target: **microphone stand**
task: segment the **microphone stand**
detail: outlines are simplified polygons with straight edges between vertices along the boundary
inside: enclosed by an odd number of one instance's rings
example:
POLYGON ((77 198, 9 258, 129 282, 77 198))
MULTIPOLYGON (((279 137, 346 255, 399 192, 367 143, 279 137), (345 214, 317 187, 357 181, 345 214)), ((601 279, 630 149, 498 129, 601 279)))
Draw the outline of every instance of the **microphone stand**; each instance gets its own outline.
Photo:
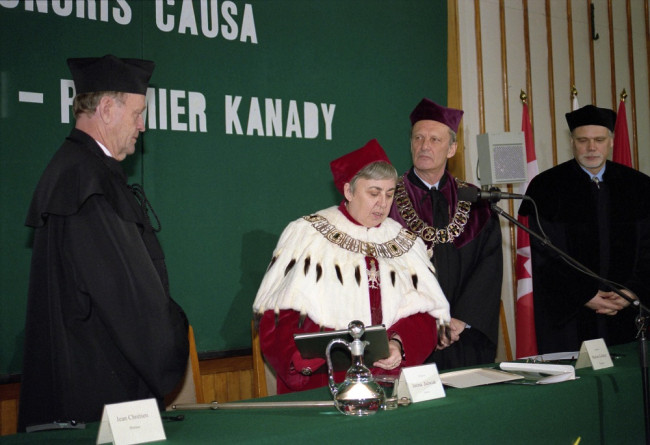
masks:
POLYGON ((642 375, 642 379, 644 403, 645 426, 646 444, 650 444, 650 403, 649 390, 650 384, 648 380, 648 363, 646 341, 647 315, 640 309, 639 314, 636 318, 635 322, 638 330, 637 335, 639 342, 639 352, 642 375))
MULTIPOLYGON (((489 199, 490 203, 491 209, 535 238, 545 247, 549 248, 569 263, 580 271, 594 278, 630 303, 630 304, 639 308, 639 314, 635 320, 637 331, 637 337, 639 341, 639 349, 642 380, 644 411, 644 419, 646 444, 650 445, 650 383, 648 377, 648 362, 646 344, 646 335, 648 316, 650 312, 638 299, 632 299, 618 288, 614 286, 607 280, 599 276, 560 249, 553 245, 549 239, 541 236, 523 224, 495 204, 500 199, 496 197, 489 199)), ((523 199, 530 199, 527 195, 523 199)))

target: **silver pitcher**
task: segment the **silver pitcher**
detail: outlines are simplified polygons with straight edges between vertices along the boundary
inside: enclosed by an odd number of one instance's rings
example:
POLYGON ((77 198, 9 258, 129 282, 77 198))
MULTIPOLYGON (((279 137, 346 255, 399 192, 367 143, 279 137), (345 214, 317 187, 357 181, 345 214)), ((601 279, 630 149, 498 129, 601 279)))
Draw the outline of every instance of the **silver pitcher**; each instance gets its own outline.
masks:
POLYGON ((356 320, 349 323, 348 330, 353 339, 351 343, 339 338, 331 340, 327 346, 326 353, 328 369, 329 385, 337 409, 344 414, 348 415, 363 416, 374 414, 384 406, 385 396, 383 389, 374 379, 371 372, 363 363, 364 349, 368 342, 360 340, 365 331, 365 325, 360 321, 356 320), (337 344, 343 344, 351 351, 352 363, 346 374, 345 379, 342 383, 337 385, 334 379, 334 372, 330 352, 331 348, 337 344))

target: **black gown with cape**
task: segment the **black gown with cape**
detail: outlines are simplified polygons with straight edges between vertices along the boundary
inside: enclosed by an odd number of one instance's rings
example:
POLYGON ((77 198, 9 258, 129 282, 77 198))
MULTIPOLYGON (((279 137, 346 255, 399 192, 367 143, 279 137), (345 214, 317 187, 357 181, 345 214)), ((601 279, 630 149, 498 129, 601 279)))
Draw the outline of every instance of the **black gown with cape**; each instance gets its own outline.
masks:
MULTIPOLYGON (((537 175, 531 182, 526 192, 535 202, 539 211, 542 228, 553 244, 600 276, 630 288, 646 306, 650 297, 650 209, 648 205, 650 194, 650 178, 644 174, 623 165, 607 161, 603 181, 598 184, 592 182, 589 175, 572 159, 537 175)), ((556 254, 531 237, 533 284, 533 294, 538 353, 577 351, 584 340, 604 338, 608 346, 633 341, 636 334, 634 319, 638 312, 632 305, 613 316, 597 314, 584 306, 600 289, 607 291, 598 281, 572 269, 556 254)), ((525 200, 519 211, 520 215, 528 216, 531 229, 539 233, 539 228, 534 217, 532 205, 525 200)))
POLYGON ((170 297, 163 252, 145 212, 127 184, 125 175, 119 162, 105 155, 95 141, 84 132, 74 129, 49 163, 35 191, 25 224, 35 228, 26 319, 24 356, 19 413, 19 432, 29 425, 61 421, 97 421, 102 417, 103 405, 139 399, 156 398, 160 404, 166 393, 170 392, 184 375, 188 357, 187 319, 182 309, 170 297))

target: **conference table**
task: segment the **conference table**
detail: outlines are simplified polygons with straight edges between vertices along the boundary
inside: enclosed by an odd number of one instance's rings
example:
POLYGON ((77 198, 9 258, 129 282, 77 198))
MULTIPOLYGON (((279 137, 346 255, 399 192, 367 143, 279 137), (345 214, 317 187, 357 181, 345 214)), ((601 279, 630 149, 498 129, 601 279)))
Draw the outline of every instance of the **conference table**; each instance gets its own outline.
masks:
MULTIPOLYGON (((615 366, 599 370, 589 367, 576 370, 576 380, 544 385, 528 385, 505 383, 464 388, 445 388, 446 397, 416 403, 364 417, 344 416, 333 407, 297 408, 273 408, 238 410, 187 410, 164 414, 183 414, 183 421, 163 421, 168 444, 258 444, 275 443, 294 444, 353 443, 439 444, 444 443, 471 444, 640 444, 645 443, 645 430, 641 372, 637 342, 609 348, 615 366)), ((99 423, 91 423, 83 430, 64 430, 12 435, 0 438, 0 444, 95 444, 99 423)), ((328 387, 264 398, 258 401, 332 400, 328 387)))

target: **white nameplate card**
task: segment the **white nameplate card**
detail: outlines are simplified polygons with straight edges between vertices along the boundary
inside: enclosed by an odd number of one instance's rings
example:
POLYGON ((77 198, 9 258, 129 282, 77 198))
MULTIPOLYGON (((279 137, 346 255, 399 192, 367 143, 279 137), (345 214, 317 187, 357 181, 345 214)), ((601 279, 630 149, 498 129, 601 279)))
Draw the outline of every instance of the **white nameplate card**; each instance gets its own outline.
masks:
POLYGON ((399 379, 397 394, 399 398, 406 397, 410 398, 412 403, 444 397, 445 397, 445 392, 435 363, 402 368, 399 379))
POLYGON ((600 339, 589 340, 582 343, 578 358, 575 367, 577 369, 592 366, 594 370, 597 370, 612 367, 614 366, 607 347, 604 341, 601 337, 600 339))
POLYGON ((96 444, 114 443, 116 445, 138 444, 162 440, 166 439, 158 406, 155 399, 150 399, 105 405, 99 430, 96 444))

